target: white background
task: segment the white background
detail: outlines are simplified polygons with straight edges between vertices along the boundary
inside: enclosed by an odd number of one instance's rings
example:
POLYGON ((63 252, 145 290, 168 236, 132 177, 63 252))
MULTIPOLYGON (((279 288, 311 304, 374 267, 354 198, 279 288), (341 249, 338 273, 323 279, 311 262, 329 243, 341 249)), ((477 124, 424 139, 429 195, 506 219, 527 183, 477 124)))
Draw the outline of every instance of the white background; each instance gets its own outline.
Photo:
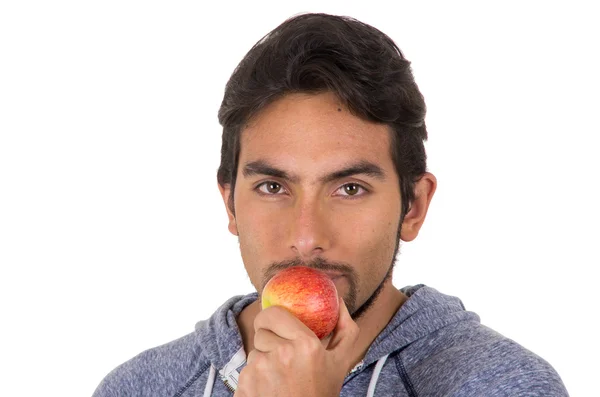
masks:
POLYGON ((558 371, 573 397, 597 393, 598 347, 598 244, 599 98, 598 21, 591 2, 438 2, 306 1, 296 4, 253 2, 218 2, 208 7, 197 2, 119 1, 98 2, 66 1, 4 1, 0 6, 0 237, 1 369, 0 395, 89 396, 107 372, 138 353, 192 332, 195 322, 207 317, 227 298, 252 291, 241 262, 236 238, 227 232, 225 211, 217 190, 221 129, 216 119, 225 84, 237 63, 257 40, 288 17, 307 10, 350 15, 379 28, 395 40, 411 63, 428 106, 429 167, 440 183, 419 239, 403 245, 394 278, 397 287, 421 282, 458 297, 488 325, 547 359, 558 371))

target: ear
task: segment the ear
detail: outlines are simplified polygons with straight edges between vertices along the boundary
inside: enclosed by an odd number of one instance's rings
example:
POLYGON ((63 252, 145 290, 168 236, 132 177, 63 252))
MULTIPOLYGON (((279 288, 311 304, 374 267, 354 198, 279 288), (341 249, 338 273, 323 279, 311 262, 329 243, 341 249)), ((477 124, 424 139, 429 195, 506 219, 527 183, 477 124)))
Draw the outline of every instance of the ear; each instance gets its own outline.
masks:
POLYGON ((429 205, 435 192, 437 185, 437 180, 433 174, 426 172, 422 177, 415 185, 415 198, 410 207, 410 209, 405 216, 402 225, 400 238, 404 241, 411 241, 416 238, 425 220, 429 205))
POLYGON ((230 184, 226 184, 223 186, 218 183, 219 190, 221 194, 227 212, 228 218, 228 229, 233 235, 238 236, 238 232, 237 228, 236 219, 234 214, 229 205, 231 191, 230 184))

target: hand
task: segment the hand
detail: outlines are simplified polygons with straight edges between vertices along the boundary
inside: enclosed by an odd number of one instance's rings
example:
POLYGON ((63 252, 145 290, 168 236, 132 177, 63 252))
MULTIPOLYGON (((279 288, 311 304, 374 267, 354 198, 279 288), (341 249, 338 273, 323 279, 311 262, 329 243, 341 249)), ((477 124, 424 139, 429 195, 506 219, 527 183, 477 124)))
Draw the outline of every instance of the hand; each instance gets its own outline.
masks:
POLYGON ((241 371, 235 397, 258 397, 281 396, 324 397, 339 396, 344 379, 353 364, 353 347, 358 337, 359 329, 351 317, 342 299, 340 299, 340 312, 338 322, 330 338, 319 340, 314 333, 292 314, 282 307, 272 306, 260 312, 256 317, 254 323, 255 334, 254 341, 255 349, 248 354, 247 366, 241 371))

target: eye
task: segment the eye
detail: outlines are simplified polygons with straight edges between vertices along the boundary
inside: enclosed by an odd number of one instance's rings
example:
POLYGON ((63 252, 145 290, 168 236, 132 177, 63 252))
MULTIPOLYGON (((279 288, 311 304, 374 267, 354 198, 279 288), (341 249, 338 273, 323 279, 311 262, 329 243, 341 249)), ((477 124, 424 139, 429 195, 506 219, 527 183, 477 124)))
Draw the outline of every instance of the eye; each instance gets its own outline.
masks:
POLYGON ((275 195, 282 194, 279 192, 284 191, 282 185, 276 182, 272 181, 267 181, 258 185, 256 188, 260 193, 267 195, 275 195))
POLYGON ((348 183, 343 185, 337 190, 339 191, 343 191, 343 196, 360 196, 366 194, 364 193, 359 193, 360 190, 367 192, 367 190, 362 186, 356 183, 348 183))
MULTIPOLYGON (((266 195, 280 195, 285 194, 285 190, 282 185, 277 182, 273 181, 267 181, 263 182, 256 186, 255 190, 258 190, 261 194, 266 195)), ((368 192, 366 188, 359 184, 355 183, 348 183, 341 186, 337 191, 342 191, 342 196, 349 197, 356 197, 364 195, 368 192)))

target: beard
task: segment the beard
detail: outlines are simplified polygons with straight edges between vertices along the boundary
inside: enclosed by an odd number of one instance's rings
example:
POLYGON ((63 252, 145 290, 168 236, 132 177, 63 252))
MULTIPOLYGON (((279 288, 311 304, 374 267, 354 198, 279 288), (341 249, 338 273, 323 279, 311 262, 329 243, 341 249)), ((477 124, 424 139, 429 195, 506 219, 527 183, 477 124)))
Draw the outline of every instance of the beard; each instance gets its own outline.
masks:
POLYGON ((385 275, 378 285, 364 303, 357 307, 357 294, 359 281, 358 276, 352 266, 346 263, 340 262, 330 262, 322 258, 318 257, 308 261, 304 261, 298 258, 286 261, 272 263, 267 268, 262 278, 260 291, 262 291, 267 282, 277 273, 282 270, 295 266, 304 266, 324 271, 334 271, 339 272, 345 276, 349 284, 349 291, 343 298, 346 306, 350 314, 354 321, 360 318, 374 305, 384 288, 386 283, 391 279, 399 250, 402 218, 398 225, 394 251, 391 262, 385 275))
POLYGON ((374 305, 377 299, 383 290, 385 285, 392 277, 394 267, 396 263, 398 252, 399 254, 400 243, 400 239, 402 220, 398 226, 397 235, 394 252, 392 257, 391 264, 389 265, 387 273, 368 299, 357 309, 350 312, 351 316, 354 321, 358 320, 361 317, 374 305))

